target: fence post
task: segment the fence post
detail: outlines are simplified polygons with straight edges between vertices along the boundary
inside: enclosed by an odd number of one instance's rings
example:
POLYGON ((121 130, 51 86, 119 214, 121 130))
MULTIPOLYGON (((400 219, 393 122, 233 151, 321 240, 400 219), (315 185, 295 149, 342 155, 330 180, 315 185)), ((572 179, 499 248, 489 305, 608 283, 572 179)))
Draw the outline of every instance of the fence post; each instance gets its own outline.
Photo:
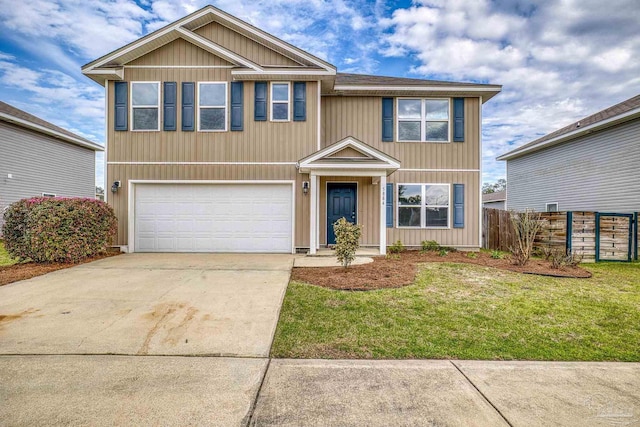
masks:
POLYGON ((633 231, 633 246, 634 260, 637 261, 638 259, 638 212, 634 212, 633 220, 634 224, 633 231))
POLYGON ((572 230, 573 216, 571 211, 566 212, 566 253, 567 255, 571 255, 572 249, 572 230))
POLYGON ((599 212, 595 212, 595 263, 599 262, 600 258, 600 214, 599 212))

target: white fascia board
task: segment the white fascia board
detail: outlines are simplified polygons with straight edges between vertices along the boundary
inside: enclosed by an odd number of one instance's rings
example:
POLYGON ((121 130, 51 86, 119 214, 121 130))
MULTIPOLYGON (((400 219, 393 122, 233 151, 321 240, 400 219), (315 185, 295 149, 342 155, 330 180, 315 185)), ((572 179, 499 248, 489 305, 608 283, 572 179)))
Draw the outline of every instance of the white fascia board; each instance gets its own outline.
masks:
POLYGON ((316 176, 337 176, 372 177, 380 177, 387 176, 393 171, 377 170, 368 169, 366 170, 355 170, 333 169, 328 169, 326 170, 314 170, 311 172, 307 171, 305 172, 301 171, 301 173, 310 173, 316 176))
POLYGON ((90 71, 100 67, 105 64, 110 62, 122 55, 130 52, 142 46, 147 43, 165 35, 171 32, 176 30, 179 25, 175 25, 165 29, 154 35, 145 40, 140 40, 130 46, 126 49, 120 52, 115 53, 105 58, 101 61, 95 64, 82 69, 82 73, 85 74, 90 71))
POLYGON ((509 160, 533 151, 536 151, 547 146, 559 143, 582 136, 590 132, 596 131, 618 122, 626 121, 624 119, 632 119, 636 116, 640 117, 640 108, 636 108, 619 115, 604 120, 575 130, 551 139, 543 141, 537 144, 523 148, 519 148, 504 154, 496 158, 496 160, 509 160))
POLYGON ((195 44, 229 61, 257 71, 263 71, 263 69, 257 64, 215 43, 208 39, 181 27, 175 29, 182 37, 195 44))
POLYGON ((260 74, 283 75, 293 75, 328 76, 332 76, 336 75, 336 71, 316 70, 297 69, 293 69, 285 70, 280 70, 262 69, 260 73, 254 71, 248 70, 236 70, 232 71, 232 75, 251 75, 260 74))
POLYGON ((337 85, 333 87, 335 91, 420 91, 443 92, 453 92, 457 91, 464 92, 501 92, 501 88, 470 87, 458 86, 377 86, 375 85, 371 86, 349 85, 337 85))
MULTIPOLYGON (((328 71, 333 70, 334 75, 337 69, 334 66, 330 66, 307 54, 303 51, 294 49, 289 46, 278 39, 272 36, 267 33, 263 33, 258 31, 232 16, 220 13, 217 9, 213 8, 205 11, 212 14, 225 21, 232 23, 243 30, 248 32, 279 47, 284 50, 291 53, 295 56, 302 58, 328 71)), ((183 26, 186 23, 182 23, 183 26)))
POLYGON ((113 81, 114 80, 120 80, 124 79, 124 70, 122 66, 118 68, 92 69, 84 71, 83 70, 83 74, 88 75, 98 75, 114 77, 113 81))
POLYGON ((95 143, 84 141, 45 127, 22 119, 5 113, 0 113, 0 119, 27 128, 52 136, 70 143, 97 151, 104 151, 104 147, 95 143))

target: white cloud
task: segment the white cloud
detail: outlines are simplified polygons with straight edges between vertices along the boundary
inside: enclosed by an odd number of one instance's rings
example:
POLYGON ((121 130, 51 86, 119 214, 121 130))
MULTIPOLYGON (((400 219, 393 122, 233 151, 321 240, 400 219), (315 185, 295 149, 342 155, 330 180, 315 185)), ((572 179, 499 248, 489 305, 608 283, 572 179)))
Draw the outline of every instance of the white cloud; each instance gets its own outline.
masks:
POLYGON ((22 95, 18 102, 8 100, 17 107, 96 142, 102 142, 104 138, 102 124, 104 120, 104 95, 101 89, 86 82, 80 81, 58 70, 44 69, 37 71, 20 66, 11 58, 5 58, 9 55, 0 54, 0 85, 6 88, 19 91, 22 95))

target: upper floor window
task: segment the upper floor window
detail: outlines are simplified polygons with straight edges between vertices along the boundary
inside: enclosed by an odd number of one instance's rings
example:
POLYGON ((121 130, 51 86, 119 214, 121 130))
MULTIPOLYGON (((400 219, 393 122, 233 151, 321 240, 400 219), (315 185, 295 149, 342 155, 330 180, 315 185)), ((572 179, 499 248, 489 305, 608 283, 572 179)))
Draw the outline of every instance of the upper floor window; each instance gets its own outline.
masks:
POLYGON ((559 212, 559 206, 557 202, 552 202, 554 203, 546 203, 546 212, 559 212))
POLYGON ((290 121, 290 82, 279 82, 277 83, 271 83, 271 121, 290 121))
POLYGON ((132 130, 138 130, 156 131, 160 130, 160 82, 131 82, 132 101, 131 105, 132 111, 132 130))
POLYGON ((449 222, 450 188, 449 184, 400 184, 398 187, 398 201, 397 205, 398 213, 398 227, 435 228, 449 228, 449 222))
POLYGON ((227 131, 227 82, 198 82, 198 131, 227 131))
POLYGON ((402 98, 397 99, 397 140, 407 142, 450 142, 449 112, 450 110, 449 99, 428 99, 416 98, 414 99, 402 98))

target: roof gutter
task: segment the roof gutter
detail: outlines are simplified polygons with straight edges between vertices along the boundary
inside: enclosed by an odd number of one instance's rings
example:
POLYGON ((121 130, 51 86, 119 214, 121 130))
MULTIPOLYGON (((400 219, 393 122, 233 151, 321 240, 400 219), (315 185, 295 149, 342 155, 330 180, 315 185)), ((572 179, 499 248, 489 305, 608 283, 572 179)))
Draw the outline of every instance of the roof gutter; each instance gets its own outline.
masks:
POLYGON ((519 148, 506 153, 496 158, 496 160, 504 161, 505 160, 510 160, 519 157, 531 152, 537 151, 546 147, 568 141, 585 135, 635 118, 640 116, 640 108, 635 108, 619 115, 594 123, 548 140, 542 141, 540 143, 523 148, 519 148))
POLYGON ((60 132, 45 127, 5 113, 0 113, 0 120, 16 124, 22 127, 34 130, 54 137, 79 146, 97 151, 105 151, 102 146, 95 143, 77 138, 71 137, 60 132))

